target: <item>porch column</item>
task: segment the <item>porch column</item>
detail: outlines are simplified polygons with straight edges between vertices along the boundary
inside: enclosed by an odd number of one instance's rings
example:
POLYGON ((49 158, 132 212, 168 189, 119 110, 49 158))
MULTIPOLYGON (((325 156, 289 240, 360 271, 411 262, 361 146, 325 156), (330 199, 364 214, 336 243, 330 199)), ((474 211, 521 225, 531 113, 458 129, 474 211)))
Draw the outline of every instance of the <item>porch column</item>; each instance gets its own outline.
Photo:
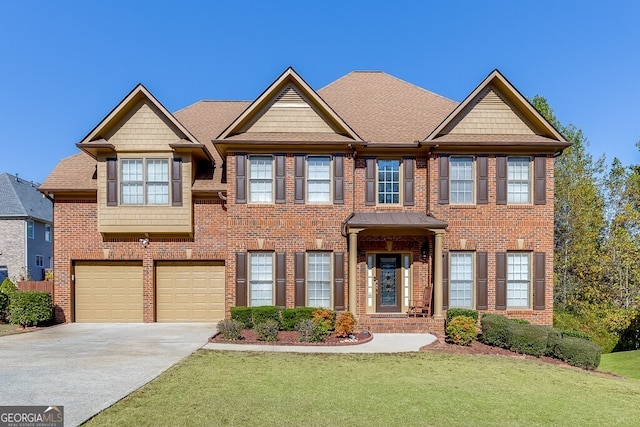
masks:
POLYGON ((348 307, 350 312, 355 316, 357 315, 357 283, 357 235, 362 229, 350 229, 349 232, 348 251, 349 249, 348 258, 348 307))
POLYGON ((435 230, 435 239, 434 256, 433 260, 434 264, 434 317, 440 319, 444 317, 442 312, 443 300, 443 280, 442 257, 443 238, 444 232, 443 230, 435 230))

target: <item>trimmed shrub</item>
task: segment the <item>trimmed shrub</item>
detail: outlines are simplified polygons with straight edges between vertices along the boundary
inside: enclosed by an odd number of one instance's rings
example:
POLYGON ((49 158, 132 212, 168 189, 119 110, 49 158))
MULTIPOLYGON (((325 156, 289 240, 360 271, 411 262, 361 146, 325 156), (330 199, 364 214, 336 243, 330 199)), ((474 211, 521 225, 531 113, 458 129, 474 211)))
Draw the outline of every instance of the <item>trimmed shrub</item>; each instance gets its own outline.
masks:
POLYGON ((9 303, 9 296, 5 294, 0 292, 0 322, 2 322, 6 321, 7 317, 7 311, 9 303))
POLYGON ((336 336, 345 338, 354 333, 355 326, 357 322, 354 316, 351 312, 343 312, 338 315, 335 325, 336 336))
POLYGON ((539 357, 545 354, 547 350, 548 336, 548 331, 546 327, 521 323, 517 322, 509 321, 507 328, 507 342, 508 348, 518 353, 539 357))
POLYGON ((563 360, 570 365, 589 370, 593 370, 596 369, 600 362, 601 352, 601 348, 596 344, 590 341, 580 338, 568 337, 564 337, 557 342, 554 350, 555 356, 560 359, 563 360))
POLYGON ((545 326, 548 335, 547 342, 547 347, 545 355, 550 356, 555 356, 554 353, 555 346, 562 337, 561 331, 549 326, 545 326))
POLYGON ((245 329, 253 329, 252 311, 252 307, 240 306, 235 306, 230 308, 231 319, 237 321, 241 323, 245 329))
POLYGON ((508 348, 507 340, 508 334, 508 320, 505 316, 497 314, 487 313, 482 315, 481 320, 481 326, 482 332, 480 337, 480 341, 488 345, 505 348, 508 348))
POLYGON ((255 329, 258 336, 258 339, 263 341, 274 342, 278 340, 278 334, 280 327, 279 323, 273 319, 269 318, 263 322, 255 324, 255 329))
POLYGON ((218 322, 217 328, 220 334, 227 340, 238 340, 241 338, 244 325, 239 321, 231 319, 225 319, 218 322))
POLYGON ((301 320, 311 320, 313 317, 313 313, 316 309, 312 307, 299 307, 297 308, 286 308, 281 311, 281 325, 283 330, 288 331, 292 331, 297 330, 297 326, 301 320))
POLYGON ((530 322, 524 319, 514 318, 510 318, 509 321, 514 323, 523 324, 529 325, 530 323, 530 322))
POLYGON ((277 323, 278 327, 280 327, 280 313, 281 309, 276 306, 258 306, 256 307, 252 307, 252 316, 253 324, 256 325, 265 322, 270 319, 277 323))
POLYGON ((470 317, 476 321, 478 320, 478 313, 476 310, 459 308, 449 308, 446 313, 446 323, 450 322, 454 317, 461 316, 465 316, 470 317))
POLYGON ((463 345, 468 346, 477 338, 476 320, 469 316, 459 315, 461 316, 456 316, 447 322, 446 331, 447 341, 457 345, 463 345))
POLYGON ((565 331, 560 331, 562 332, 562 336, 570 337, 579 338, 585 339, 589 341, 593 341, 593 338, 589 334, 579 330, 569 330, 565 331))
POLYGON ((336 313, 334 310, 320 308, 313 310, 313 318, 314 322, 319 323, 323 323, 327 331, 331 331, 335 329, 336 313))
POLYGON ((5 278, 0 286, 0 293, 11 296, 10 295, 16 292, 18 292, 18 288, 17 287, 9 278, 5 278))
POLYGON ((297 323, 296 328, 297 331, 300 332, 300 342, 311 342, 313 334, 315 324, 312 319, 302 319, 297 323))
POLYGON ((47 292, 27 291, 13 293, 10 298, 9 309, 9 317, 12 324, 18 324, 24 327, 35 325, 51 321, 53 316, 53 308, 51 295, 47 292))

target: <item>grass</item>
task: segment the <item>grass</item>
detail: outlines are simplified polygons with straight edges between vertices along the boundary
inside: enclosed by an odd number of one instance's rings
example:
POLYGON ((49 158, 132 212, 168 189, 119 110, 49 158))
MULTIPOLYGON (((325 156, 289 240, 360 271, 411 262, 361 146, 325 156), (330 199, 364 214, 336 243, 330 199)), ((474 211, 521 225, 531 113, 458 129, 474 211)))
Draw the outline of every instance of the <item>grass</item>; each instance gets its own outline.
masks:
POLYGON ((634 350, 636 351, 631 351, 603 354, 601 357, 601 362, 598 368, 598 370, 605 372, 612 372, 616 374, 630 378, 640 379, 640 350, 634 350))
POLYGON ((17 325, 10 324, 4 323, 0 323, 0 337, 8 335, 16 334, 26 332, 30 330, 28 329, 24 329, 17 325))
POLYGON ((636 425, 640 415, 640 381, 615 378, 528 360, 491 356, 450 355, 437 353, 381 354, 314 354, 230 352, 199 350, 158 378, 89 421, 87 426, 197 426, 201 425, 316 426, 353 425, 360 426, 414 425, 419 426, 572 425, 636 425))

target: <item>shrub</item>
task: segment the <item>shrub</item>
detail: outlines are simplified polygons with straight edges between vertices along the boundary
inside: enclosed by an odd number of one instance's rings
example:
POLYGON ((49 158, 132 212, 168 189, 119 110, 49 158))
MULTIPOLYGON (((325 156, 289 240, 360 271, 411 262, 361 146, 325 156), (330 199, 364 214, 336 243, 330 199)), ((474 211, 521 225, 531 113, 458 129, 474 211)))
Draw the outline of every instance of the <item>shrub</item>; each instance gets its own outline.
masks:
POLYGON ((508 334, 507 328, 509 323, 507 318, 505 316, 497 314, 488 313, 482 315, 481 322, 481 327, 482 331, 480 339, 485 344, 504 348, 508 348, 507 340, 508 334))
POLYGON ((566 331, 561 331, 563 337, 564 336, 569 337, 580 338, 585 339, 589 341, 593 341, 593 338, 588 334, 582 331, 578 330, 568 330, 566 331))
POLYGON ((300 342, 311 342, 313 334, 315 323, 312 319, 302 319, 297 323, 296 328, 297 331, 300 332, 300 342))
POLYGON ((235 306, 230 308, 231 319, 238 321, 242 324, 245 329, 253 329, 252 311, 252 307, 239 306, 235 306))
POLYGON ((278 334, 280 327, 279 323, 273 319, 269 318, 264 321, 260 323, 255 323, 255 329, 258 336, 258 339, 263 341, 274 342, 278 340, 278 334))
POLYGON ((18 288, 17 287, 9 278, 5 278, 0 286, 0 293, 10 296, 12 294, 18 292, 18 288))
POLYGON ((219 332, 225 339, 230 340, 238 340, 241 338, 244 325, 239 321, 231 319, 225 319, 218 322, 217 328, 219 332))
POLYGON ((554 356, 554 350, 557 343, 562 337, 562 332, 552 327, 546 326, 547 332, 547 347, 545 355, 550 356, 554 356))
POLYGON ((454 317, 461 316, 465 316, 473 318, 476 322, 478 319, 478 313, 476 310, 459 308, 449 308, 446 313, 446 323, 450 322, 454 317))
POLYGON ((10 296, 9 311, 9 317, 12 324, 18 324, 24 327, 51 321, 53 316, 52 296, 47 292, 25 291, 23 292, 16 292, 10 296))
POLYGON ((313 313, 316 309, 312 307, 299 307, 297 308, 286 308, 281 311, 281 325, 283 330, 288 331, 292 331, 297 330, 297 326, 301 320, 311 320, 313 317, 313 313))
POLYGON ((280 308, 276 306, 259 306, 255 307, 252 307, 252 316, 253 324, 256 325, 264 322, 270 319, 276 322, 279 329, 280 325, 280 308))
POLYGON ((509 321, 513 323, 523 324, 528 325, 530 324, 530 322, 524 319, 514 318, 510 318, 509 321))
POLYGON ((547 350, 548 336, 548 332, 547 328, 543 326, 533 325, 513 321, 509 321, 507 328, 507 340, 508 348, 518 353, 539 357, 545 354, 547 350))
POLYGON ((600 362, 601 349, 597 344, 581 338, 569 337, 564 337, 557 342, 554 350, 555 356, 573 366, 576 366, 584 369, 591 370, 596 369, 600 362))
POLYGON ((318 308, 313 311, 313 318, 314 322, 319 323, 323 323, 327 330, 327 331, 331 331, 335 329, 336 312, 330 309, 318 308))
POLYGON ((338 315, 335 325, 336 336, 346 338, 354 332, 355 326, 357 322, 354 316, 351 312, 343 312, 338 315))
POLYGON ((457 345, 469 345, 476 339, 477 335, 476 322, 472 317, 460 315, 454 317, 447 322, 446 331, 447 341, 457 345))

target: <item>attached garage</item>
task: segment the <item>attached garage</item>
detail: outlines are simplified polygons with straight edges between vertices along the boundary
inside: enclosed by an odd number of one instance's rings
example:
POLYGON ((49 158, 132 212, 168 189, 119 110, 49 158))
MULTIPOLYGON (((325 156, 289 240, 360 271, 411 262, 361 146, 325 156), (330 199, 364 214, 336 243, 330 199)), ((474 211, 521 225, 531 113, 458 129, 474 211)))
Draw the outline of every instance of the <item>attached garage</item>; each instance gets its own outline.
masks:
POLYGON ((131 262, 76 262, 75 267, 75 322, 143 322, 143 271, 141 263, 131 262))
POLYGON ((224 288, 225 278, 225 268, 223 262, 161 262, 156 265, 156 321, 161 322, 215 322, 224 318, 225 312, 224 288))

